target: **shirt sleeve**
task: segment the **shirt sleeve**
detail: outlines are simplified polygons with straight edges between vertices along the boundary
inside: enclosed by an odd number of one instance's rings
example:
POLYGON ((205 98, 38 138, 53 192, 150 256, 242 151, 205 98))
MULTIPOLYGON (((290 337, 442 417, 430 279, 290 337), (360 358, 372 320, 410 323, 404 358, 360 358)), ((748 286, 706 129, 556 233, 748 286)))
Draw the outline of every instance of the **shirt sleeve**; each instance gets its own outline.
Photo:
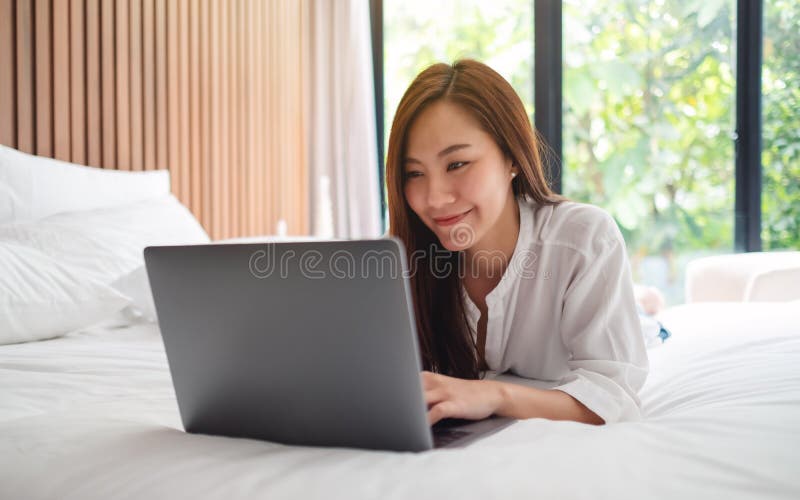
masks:
POLYGON ((646 379, 649 365, 645 346, 636 310, 630 269, 623 238, 613 219, 603 212, 603 217, 594 228, 587 231, 588 242, 585 251, 578 257, 573 279, 565 292, 560 331, 564 344, 570 353, 568 364, 570 371, 554 389, 563 391, 579 401, 608 423, 641 419, 641 405, 638 394, 646 379))

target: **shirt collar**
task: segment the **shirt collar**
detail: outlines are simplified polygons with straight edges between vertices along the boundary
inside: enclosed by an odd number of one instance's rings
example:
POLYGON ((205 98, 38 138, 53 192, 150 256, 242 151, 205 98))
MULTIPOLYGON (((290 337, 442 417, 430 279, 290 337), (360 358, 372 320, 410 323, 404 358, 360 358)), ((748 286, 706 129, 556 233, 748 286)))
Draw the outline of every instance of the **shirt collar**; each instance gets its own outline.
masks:
MULTIPOLYGON (((519 232, 513 253, 499 283, 486 297, 487 306, 491 308, 493 303, 502 299, 518 280, 521 267, 524 263, 523 259, 527 249, 529 249, 532 235, 534 203, 518 197, 519 215, 520 219, 519 228, 519 232)), ((461 290, 468 314, 476 317, 479 313, 478 309, 469 297, 465 289, 462 284, 461 290)))
POLYGON ((511 258, 499 283, 486 297, 488 306, 493 302, 501 300, 519 279, 520 267, 523 263, 525 249, 530 248, 530 241, 532 230, 533 208, 531 204, 522 199, 518 199, 520 221, 518 238, 511 258))

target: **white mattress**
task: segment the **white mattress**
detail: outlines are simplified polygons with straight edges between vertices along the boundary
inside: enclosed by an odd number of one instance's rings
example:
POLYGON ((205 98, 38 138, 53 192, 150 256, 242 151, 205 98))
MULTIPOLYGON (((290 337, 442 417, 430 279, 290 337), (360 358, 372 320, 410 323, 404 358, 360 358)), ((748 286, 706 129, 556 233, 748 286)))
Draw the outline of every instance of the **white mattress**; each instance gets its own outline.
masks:
POLYGON ((186 434, 182 431, 160 337, 154 325, 93 329, 58 340, 0 347, 0 499, 126 499, 365 498, 532 498, 585 499, 720 498, 799 498, 800 492, 800 329, 796 304, 711 304, 674 308, 662 317, 674 334, 663 346, 651 350, 651 374, 642 395, 646 420, 600 427, 538 419, 522 421, 467 448, 414 454, 283 446, 274 443, 186 434))

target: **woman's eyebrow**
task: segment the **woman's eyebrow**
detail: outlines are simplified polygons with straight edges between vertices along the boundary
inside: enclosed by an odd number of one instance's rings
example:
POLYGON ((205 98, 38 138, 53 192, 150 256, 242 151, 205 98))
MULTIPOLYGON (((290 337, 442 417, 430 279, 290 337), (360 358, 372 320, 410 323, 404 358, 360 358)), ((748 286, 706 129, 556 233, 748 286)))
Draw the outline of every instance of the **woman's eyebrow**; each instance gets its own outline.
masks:
MULTIPOLYGON (((438 157, 442 157, 453 152, 461 149, 466 148, 472 146, 469 144, 455 144, 450 146, 449 146, 441 151, 437 154, 438 157)), ((412 157, 407 157, 404 159, 404 163, 422 163, 422 162, 412 157)))
POLYGON ((456 144, 448 147, 439 152, 437 156, 442 157, 455 151, 465 148, 470 147, 470 144, 456 144))

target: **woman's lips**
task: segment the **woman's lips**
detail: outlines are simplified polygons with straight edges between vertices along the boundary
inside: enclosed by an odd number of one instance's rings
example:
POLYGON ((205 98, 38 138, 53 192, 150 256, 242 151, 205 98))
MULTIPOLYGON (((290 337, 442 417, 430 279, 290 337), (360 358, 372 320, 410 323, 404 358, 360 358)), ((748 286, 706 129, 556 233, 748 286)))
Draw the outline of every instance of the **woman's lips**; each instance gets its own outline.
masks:
POLYGON ((449 217, 439 218, 433 218, 434 222, 441 226, 448 226, 453 225, 457 223, 465 217, 471 212, 471 209, 461 214, 449 217))

